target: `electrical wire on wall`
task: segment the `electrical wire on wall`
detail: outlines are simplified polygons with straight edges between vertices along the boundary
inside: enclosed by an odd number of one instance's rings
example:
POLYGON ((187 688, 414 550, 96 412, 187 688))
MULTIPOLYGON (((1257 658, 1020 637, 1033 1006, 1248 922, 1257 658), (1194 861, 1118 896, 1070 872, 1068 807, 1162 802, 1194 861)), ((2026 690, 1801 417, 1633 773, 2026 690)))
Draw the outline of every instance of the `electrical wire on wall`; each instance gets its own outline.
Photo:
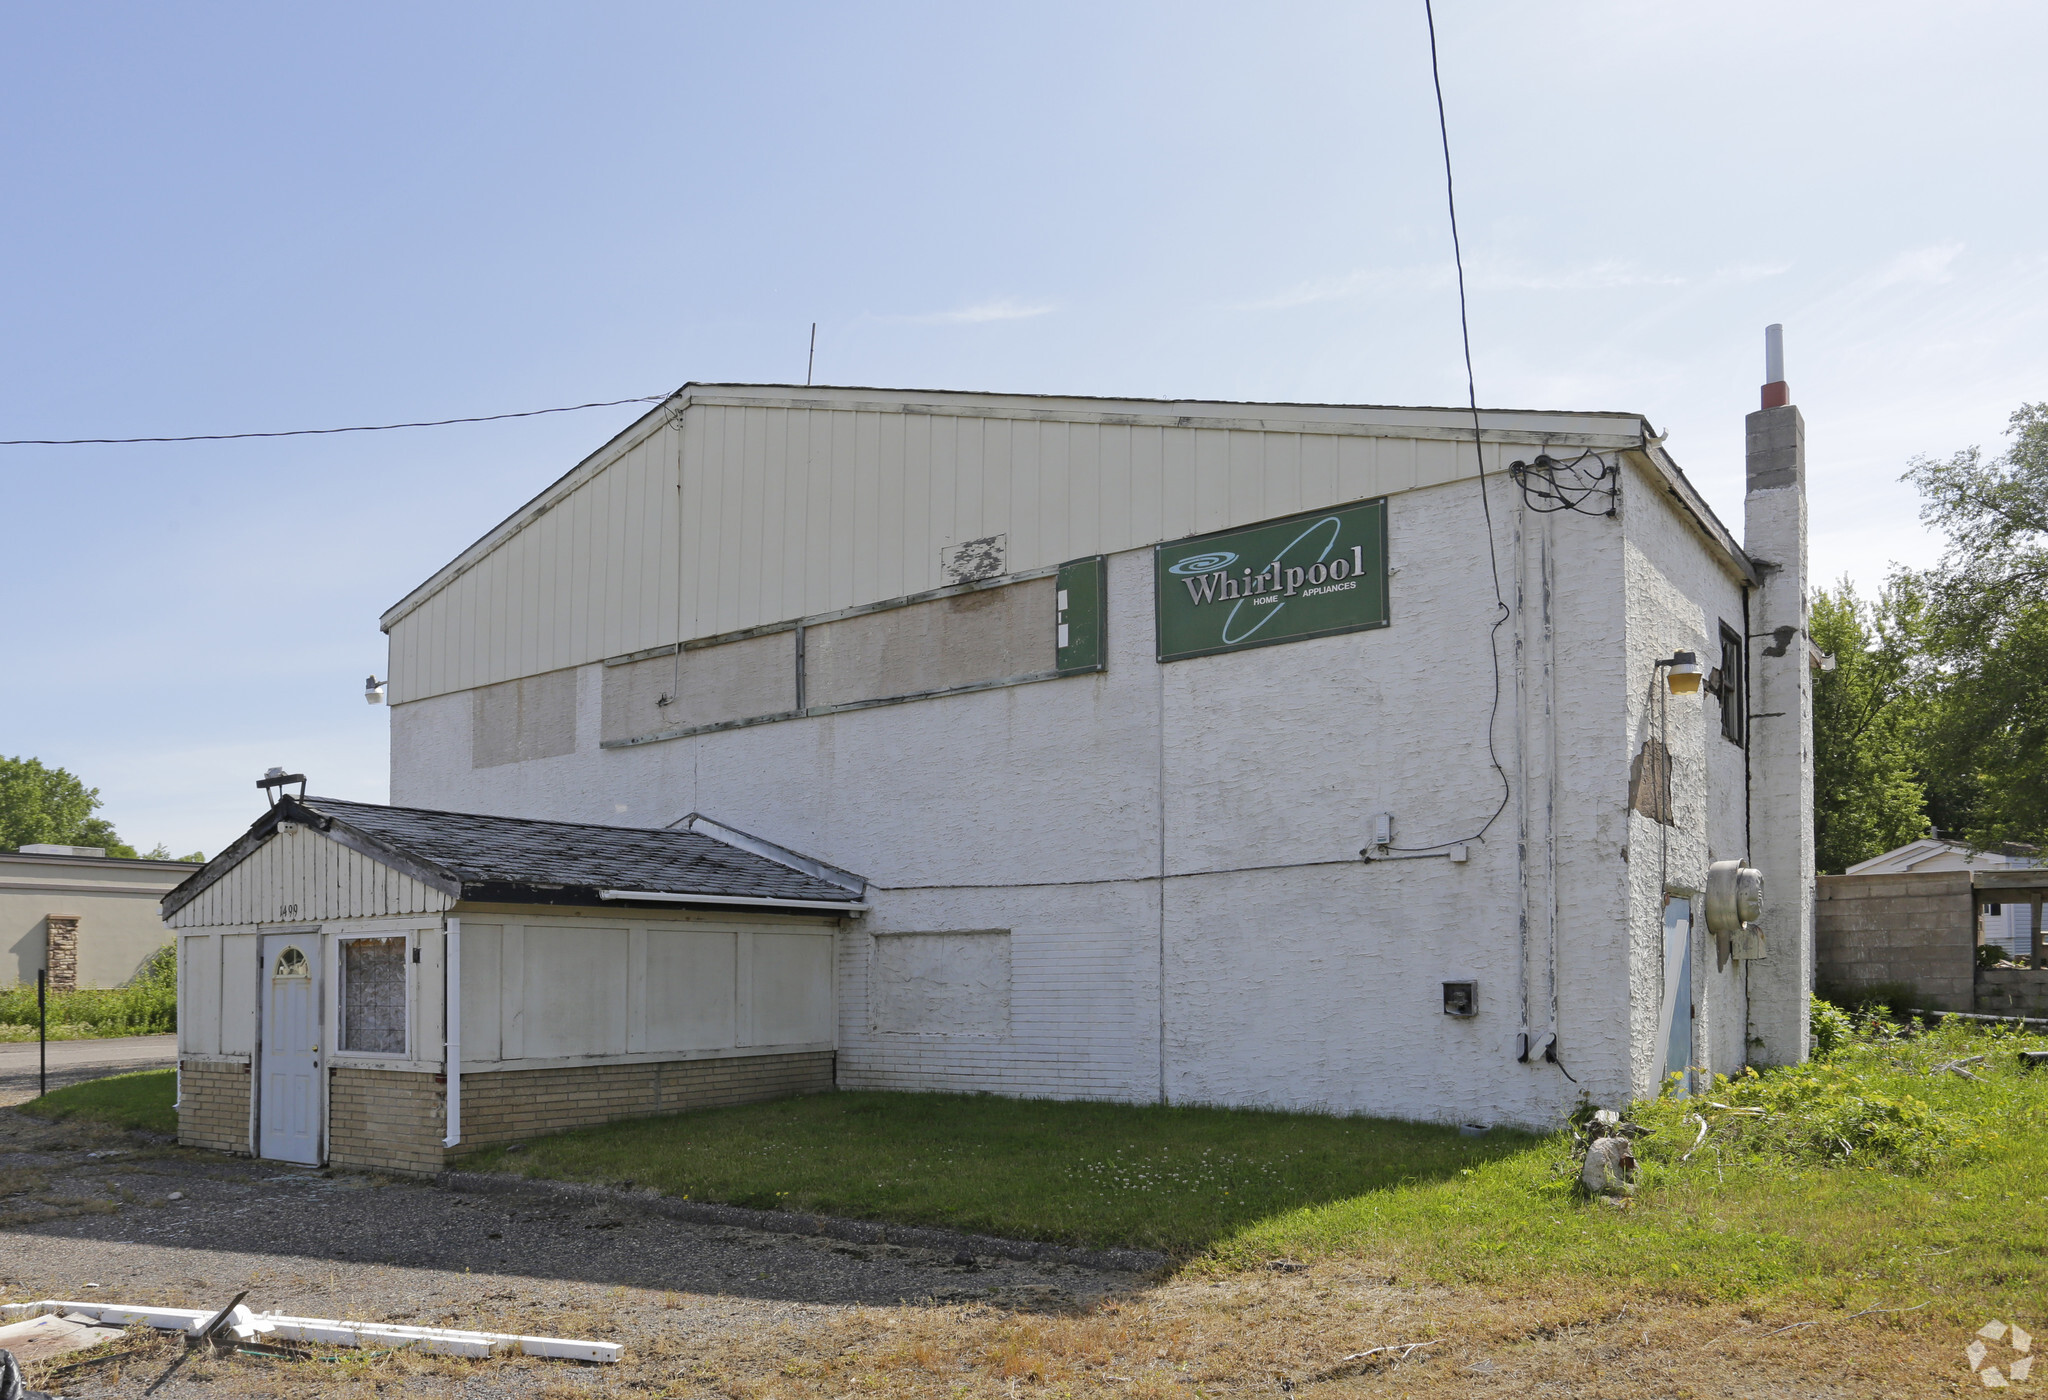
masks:
POLYGON ((1595 517, 1612 517, 1617 513, 1620 472, 1618 460, 1611 462, 1590 448, 1576 457, 1562 462, 1542 453, 1531 462, 1517 461, 1510 464, 1508 474, 1520 489, 1526 506, 1533 514, 1572 512, 1595 517), (1590 470, 1584 465, 1589 459, 1595 464, 1590 470))
POLYGON ((1502 683, 1498 630, 1513 615, 1502 590, 1488 487, 1470 339, 1467 297, 1455 203, 1455 189, 1431 0, 1424 0, 1432 73, 1446 180, 1446 194, 1458 293, 1461 337, 1477 475, 1496 610, 1496 615, 1487 632, 1492 674, 1492 696, 1486 735, 1489 762, 1501 786, 1500 801, 1474 833, 1430 846, 1412 847, 1386 846, 1383 850, 1410 853, 1436 850, 1445 846, 1482 839, 1511 801, 1511 783, 1500 760, 1495 737, 1502 697, 1502 683))

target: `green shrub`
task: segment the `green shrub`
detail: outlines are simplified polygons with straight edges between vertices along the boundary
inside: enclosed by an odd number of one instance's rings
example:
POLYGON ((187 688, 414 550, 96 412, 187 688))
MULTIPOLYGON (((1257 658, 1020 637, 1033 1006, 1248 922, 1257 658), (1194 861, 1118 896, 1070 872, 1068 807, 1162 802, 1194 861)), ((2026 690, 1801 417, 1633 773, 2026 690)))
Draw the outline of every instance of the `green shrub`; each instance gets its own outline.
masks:
MULTIPOLYGON (((52 993, 47 996, 48 1024, 72 1028, 71 1035, 120 1036, 175 1032, 177 1003, 175 946, 168 944, 156 952, 130 982, 121 988, 52 993)), ((36 987, 32 981, 0 990, 0 1027, 35 1028, 38 1020, 36 987)))
POLYGON ((1854 1033, 1854 1023, 1848 1012, 1821 997, 1815 996, 1811 998, 1810 1021, 1816 1059, 1825 1059, 1849 1042, 1854 1033))

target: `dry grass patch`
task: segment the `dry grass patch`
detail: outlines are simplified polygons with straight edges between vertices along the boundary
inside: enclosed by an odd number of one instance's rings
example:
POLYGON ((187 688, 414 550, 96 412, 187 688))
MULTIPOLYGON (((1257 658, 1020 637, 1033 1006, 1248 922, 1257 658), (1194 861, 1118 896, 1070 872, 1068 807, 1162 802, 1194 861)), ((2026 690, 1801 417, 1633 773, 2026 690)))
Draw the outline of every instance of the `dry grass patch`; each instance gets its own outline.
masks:
POLYGON ((984 1307, 908 1308, 845 1317, 808 1339, 784 1335, 708 1358, 693 1384, 741 1400, 854 1394, 936 1398, 1094 1395, 1191 1397, 1246 1392, 1444 1395, 1692 1396, 1780 1396, 1795 1388, 1845 1396, 1897 1396, 1968 1378, 1959 1329, 1894 1317, 1804 1319, 1745 1313, 1738 1307, 1589 1290, 1574 1296, 1500 1294, 1397 1283, 1353 1263, 1328 1262, 1294 1274, 1175 1280, 1137 1297, 1106 1302, 1069 1316, 1006 1315, 984 1307), (1822 1324, 1770 1335, 1792 1321, 1822 1324))

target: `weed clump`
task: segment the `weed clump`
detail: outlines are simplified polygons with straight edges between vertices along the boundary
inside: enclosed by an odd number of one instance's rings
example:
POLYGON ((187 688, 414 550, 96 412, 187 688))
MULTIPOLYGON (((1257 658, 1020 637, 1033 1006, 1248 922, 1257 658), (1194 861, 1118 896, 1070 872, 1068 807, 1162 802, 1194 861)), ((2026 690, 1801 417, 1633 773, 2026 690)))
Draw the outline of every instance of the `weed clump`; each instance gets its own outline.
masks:
POLYGON ((1998 1109, 2002 1094, 1978 1095, 1979 1103, 1958 1102, 1959 1079, 1990 1087, 1983 1064, 2002 1037, 1977 1029, 1922 1032, 1874 1017, 1857 1027, 1846 1012, 1818 1002, 1814 1021, 1817 1058, 1802 1065, 1716 1076, 1704 1093, 1680 1097, 1681 1076, 1674 1075, 1657 1098, 1633 1106, 1632 1118, 1655 1132, 1648 1156, 1669 1165, 1702 1160, 1837 1166, 1918 1175, 1971 1160, 1986 1149, 1985 1117, 1998 1109))

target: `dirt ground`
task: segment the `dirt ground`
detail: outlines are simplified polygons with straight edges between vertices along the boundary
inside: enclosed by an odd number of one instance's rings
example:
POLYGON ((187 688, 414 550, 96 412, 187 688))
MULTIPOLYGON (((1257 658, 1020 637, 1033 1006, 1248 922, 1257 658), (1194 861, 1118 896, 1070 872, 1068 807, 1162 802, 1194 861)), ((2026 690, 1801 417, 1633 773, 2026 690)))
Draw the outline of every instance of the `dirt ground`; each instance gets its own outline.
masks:
MULTIPOLYGON (((1883 1315, 1854 1319, 1750 1315, 1729 1306, 1614 1297, 1596 1291, 1523 1296, 1435 1287, 1354 1259, 1212 1277, 1193 1271, 1167 1279, 687 1224, 619 1208, 461 1195, 422 1185, 304 1171, 198 1153, 89 1125, 46 1125, 0 1109, 0 1302, 53 1298, 216 1306, 246 1287, 255 1309, 621 1341, 625 1359, 611 1367, 511 1357, 481 1361, 321 1348, 315 1360, 188 1358, 154 1395, 542 1397, 627 1396, 916 1396, 1321 1394, 1643 1397, 1896 1397, 1979 1389, 1962 1356, 1969 1337, 1948 1325, 1883 1315)), ((182 1351, 175 1338, 142 1334, 101 1350, 124 1358, 52 1376, 50 1364, 31 1368, 29 1381, 77 1397, 142 1396, 182 1351)))

